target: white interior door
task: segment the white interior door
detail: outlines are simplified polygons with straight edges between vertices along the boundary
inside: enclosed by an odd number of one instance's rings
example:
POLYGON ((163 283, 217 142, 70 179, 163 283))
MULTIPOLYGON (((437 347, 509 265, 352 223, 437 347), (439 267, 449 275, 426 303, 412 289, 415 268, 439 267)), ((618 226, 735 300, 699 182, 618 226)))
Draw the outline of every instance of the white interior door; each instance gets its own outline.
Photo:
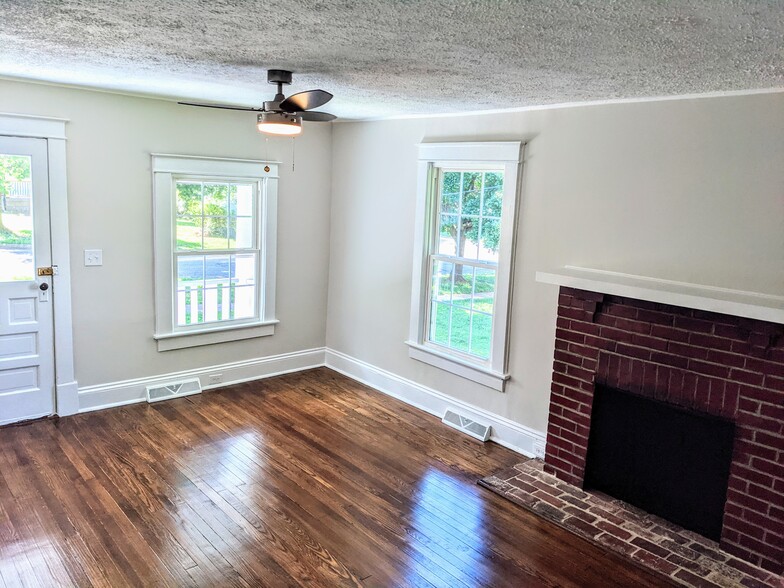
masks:
POLYGON ((50 415, 55 412, 54 395, 54 354, 53 343, 52 278, 48 276, 38 277, 36 268, 49 268, 51 263, 47 145, 46 140, 0 136, 0 425, 50 415))

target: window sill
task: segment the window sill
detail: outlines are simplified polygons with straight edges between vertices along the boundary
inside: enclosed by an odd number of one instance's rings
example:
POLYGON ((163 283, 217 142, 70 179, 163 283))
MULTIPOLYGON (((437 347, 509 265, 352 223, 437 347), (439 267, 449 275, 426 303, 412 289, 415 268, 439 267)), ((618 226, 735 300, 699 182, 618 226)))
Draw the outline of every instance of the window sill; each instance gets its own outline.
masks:
POLYGON ((165 333, 156 334, 152 337, 157 341, 158 351, 165 351, 213 344, 273 335, 278 320, 257 322, 239 325, 229 325, 203 329, 196 331, 165 333))
POLYGON ((409 347, 409 357, 428 364, 453 374, 478 383, 492 389, 503 392, 505 387, 506 381, 510 378, 509 374, 500 373, 484 367, 476 365, 462 359, 442 353, 434 349, 411 341, 405 342, 409 347))

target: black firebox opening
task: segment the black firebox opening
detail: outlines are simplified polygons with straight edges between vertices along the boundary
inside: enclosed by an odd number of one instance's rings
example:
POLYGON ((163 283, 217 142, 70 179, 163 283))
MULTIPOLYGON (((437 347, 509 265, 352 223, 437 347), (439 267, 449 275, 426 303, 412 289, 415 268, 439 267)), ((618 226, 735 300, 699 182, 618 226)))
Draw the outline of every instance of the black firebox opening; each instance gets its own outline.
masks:
POLYGON ((603 492, 714 540, 720 540, 734 438, 734 423, 712 416, 693 412, 608 387, 597 386, 594 397, 586 466, 585 487, 603 492))

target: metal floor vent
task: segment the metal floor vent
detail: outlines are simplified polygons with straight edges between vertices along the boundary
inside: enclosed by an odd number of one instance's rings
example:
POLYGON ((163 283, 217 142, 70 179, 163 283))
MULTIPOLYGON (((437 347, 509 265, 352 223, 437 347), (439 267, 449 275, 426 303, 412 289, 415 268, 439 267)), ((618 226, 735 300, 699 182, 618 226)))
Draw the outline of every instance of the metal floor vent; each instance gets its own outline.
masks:
POLYGON ((447 409, 443 418, 442 422, 471 436, 485 442, 490 438, 491 426, 479 423, 459 414, 451 409, 447 409))
POLYGON ((171 382, 152 385, 146 387, 147 397, 148 402, 154 402, 201 393, 202 390, 199 378, 192 378, 175 382, 171 382))

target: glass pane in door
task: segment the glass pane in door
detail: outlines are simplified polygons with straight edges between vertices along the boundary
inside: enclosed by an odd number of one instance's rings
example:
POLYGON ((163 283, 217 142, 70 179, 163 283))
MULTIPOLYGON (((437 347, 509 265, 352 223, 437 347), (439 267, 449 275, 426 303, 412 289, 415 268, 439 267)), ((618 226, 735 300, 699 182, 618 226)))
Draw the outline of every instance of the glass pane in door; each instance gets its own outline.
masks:
POLYGON ((35 267, 33 249, 33 197, 31 174, 31 157, 27 156, 0 154, 0 282, 35 280, 35 267))

